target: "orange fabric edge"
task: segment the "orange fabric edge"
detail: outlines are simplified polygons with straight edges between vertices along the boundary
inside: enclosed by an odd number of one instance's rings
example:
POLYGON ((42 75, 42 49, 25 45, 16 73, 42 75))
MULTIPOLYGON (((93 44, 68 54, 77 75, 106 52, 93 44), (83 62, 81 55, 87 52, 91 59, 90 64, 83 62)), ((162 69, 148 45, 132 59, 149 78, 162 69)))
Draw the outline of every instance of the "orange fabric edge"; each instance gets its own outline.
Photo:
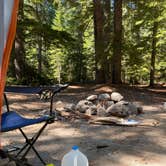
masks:
MULTIPOLYGON (((9 31, 8 29, 8 34, 6 42, 6 46, 5 46, 3 55, 2 60, 2 65, 0 71, 1 72, 0 75, 0 128, 1 126, 1 117, 3 101, 3 95, 5 84, 6 76, 9 62, 11 50, 12 50, 12 47, 16 32, 17 18, 18 9, 19 5, 19 0, 14 0, 14 1, 10 22, 9 31)), ((0 150, 1 148, 1 138, 0 140, 0 150)))

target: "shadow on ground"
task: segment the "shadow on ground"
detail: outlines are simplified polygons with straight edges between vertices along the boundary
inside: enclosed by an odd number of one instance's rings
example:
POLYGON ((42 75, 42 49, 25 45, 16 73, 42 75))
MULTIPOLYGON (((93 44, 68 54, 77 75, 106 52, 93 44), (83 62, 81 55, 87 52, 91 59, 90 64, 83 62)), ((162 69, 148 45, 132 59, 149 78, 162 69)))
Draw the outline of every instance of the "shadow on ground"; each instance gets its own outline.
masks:
MULTIPOLYGON (((105 86, 91 87, 78 87, 72 86, 66 91, 58 95, 58 100, 69 103, 76 102, 86 97, 90 94, 96 94, 104 92, 118 91, 129 101, 139 102, 144 108, 144 114, 140 117, 146 119, 154 118, 160 122, 159 126, 154 127, 150 126, 126 127, 115 126, 99 125, 91 125, 84 121, 59 121, 49 125, 36 145, 36 147, 40 152, 42 156, 46 159, 47 163, 53 163, 57 166, 60 166, 60 162, 64 154, 68 152, 73 145, 78 145, 81 151, 87 155, 91 166, 155 166, 165 166, 166 161, 165 157, 166 153, 166 141, 165 137, 166 133, 166 112, 161 108, 162 104, 165 100, 165 93, 157 93, 144 89, 133 89, 132 87, 122 88, 105 86)), ((14 143, 18 144, 22 144, 23 140, 18 131, 16 131, 2 134, 3 141, 5 145, 14 143)), ((28 157, 30 162, 35 166, 40 166, 41 164, 36 158, 33 152, 31 152, 28 157)), ((29 135, 32 135, 40 125, 34 125, 36 126, 24 128, 29 135)), ((33 105, 34 100, 34 96, 30 96, 30 100, 24 96, 20 103, 26 103, 33 105)), ((14 98, 10 93, 10 102, 13 109, 15 108, 15 104, 19 104, 19 98, 14 98)), ((29 107, 25 105, 16 109, 21 112, 21 111, 29 107)), ((44 103, 48 106, 47 102, 44 103)), ((31 113, 35 113, 32 110, 31 113)))

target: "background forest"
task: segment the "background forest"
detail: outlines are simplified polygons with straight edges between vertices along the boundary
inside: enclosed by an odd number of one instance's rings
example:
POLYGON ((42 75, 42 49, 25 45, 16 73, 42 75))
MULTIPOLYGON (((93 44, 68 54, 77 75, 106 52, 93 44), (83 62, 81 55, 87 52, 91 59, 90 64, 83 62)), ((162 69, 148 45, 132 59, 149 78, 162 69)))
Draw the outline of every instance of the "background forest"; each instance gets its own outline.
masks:
POLYGON ((122 83, 133 84, 147 84, 151 86, 157 83, 166 83, 166 0, 20 0, 20 6, 18 16, 18 23, 16 36, 9 67, 8 76, 8 84, 42 85, 53 84, 66 82, 83 83, 104 83, 108 82, 118 84, 122 83))

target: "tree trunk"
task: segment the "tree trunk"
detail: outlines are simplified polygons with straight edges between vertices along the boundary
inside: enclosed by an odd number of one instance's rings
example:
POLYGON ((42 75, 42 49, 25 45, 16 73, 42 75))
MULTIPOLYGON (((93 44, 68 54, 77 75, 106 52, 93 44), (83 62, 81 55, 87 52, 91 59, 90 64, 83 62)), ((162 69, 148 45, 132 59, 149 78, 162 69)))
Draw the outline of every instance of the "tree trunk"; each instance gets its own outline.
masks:
POLYGON ((122 0, 118 0, 114 1, 114 33, 113 50, 112 65, 111 69, 112 67, 112 83, 116 84, 120 84, 121 82, 121 67, 122 51, 121 53, 122 47, 122 0))
POLYGON ((111 7, 110 0, 105 0, 104 2, 103 0, 104 6, 104 12, 105 10, 104 19, 104 32, 103 36, 104 46, 104 52, 103 56, 104 55, 102 64, 104 69, 105 81, 105 82, 109 80, 110 78, 110 69, 109 71, 110 62, 108 58, 110 54, 111 37, 111 7))
POLYGON ((38 38, 38 50, 37 54, 38 66, 38 74, 41 75, 42 71, 42 39, 39 35, 38 38))
POLYGON ((108 75, 108 65, 107 59, 109 52, 110 33, 110 0, 94 0, 94 27, 95 45, 95 53, 96 71, 96 83, 105 83, 107 79, 108 75))
POLYGON ((78 39, 79 37, 78 42, 79 40, 78 47, 78 63, 77 66, 78 64, 77 70, 78 68, 77 73, 77 79, 79 82, 83 82, 83 77, 82 79, 83 74, 83 70, 84 66, 83 61, 83 31, 82 29, 79 33, 78 31, 78 39))
POLYGON ((24 32, 22 24, 24 18, 24 14, 23 10, 24 6, 24 0, 20 0, 19 7, 18 20, 18 24, 19 26, 17 28, 15 40, 14 51, 14 57, 12 58, 13 60, 15 75, 17 79, 17 80, 21 80, 25 74, 24 75, 25 71, 25 57, 24 40, 24 32))
POLYGON ((151 61, 150 76, 150 82, 149 86, 153 87, 154 86, 154 82, 155 68, 155 62, 156 52, 156 48, 157 38, 156 37, 158 28, 158 24, 155 20, 153 27, 152 42, 152 46, 151 61))
POLYGON ((102 56, 104 52, 103 40, 102 35, 103 37, 103 10, 101 2, 103 0, 94 0, 94 28, 95 44, 95 57, 96 69, 95 80, 96 78, 96 83, 101 83, 105 81, 104 76, 104 70, 102 68, 101 63, 101 59, 103 58, 102 56))

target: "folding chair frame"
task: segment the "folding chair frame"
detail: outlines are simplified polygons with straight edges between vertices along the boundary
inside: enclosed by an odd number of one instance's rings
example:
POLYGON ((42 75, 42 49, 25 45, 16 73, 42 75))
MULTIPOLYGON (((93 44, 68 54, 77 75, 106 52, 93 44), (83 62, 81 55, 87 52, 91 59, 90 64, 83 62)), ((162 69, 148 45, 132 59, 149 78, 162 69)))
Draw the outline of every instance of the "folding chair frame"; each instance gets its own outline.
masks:
POLYGON ((22 160, 24 160, 28 153, 31 149, 36 153, 36 155, 43 164, 43 165, 47 165, 46 164, 45 162, 39 154, 35 147, 34 146, 34 145, 38 139, 39 137, 42 133, 48 124, 48 122, 46 122, 41 128, 36 135, 35 135, 30 139, 29 139, 21 128, 19 129, 25 139, 26 144, 25 142, 25 144, 19 151, 16 155, 15 157, 17 158, 18 157, 23 153, 23 155, 21 157, 22 160), (25 153, 24 151, 25 149, 25 153))
MULTIPOLYGON (((54 122, 55 115, 53 113, 53 101, 54 95, 68 87, 68 84, 62 86, 62 85, 55 89, 54 90, 51 97, 50 104, 50 117, 47 121, 46 120, 44 124, 40 129, 32 138, 28 138, 25 133, 22 129, 23 128, 18 128, 21 133, 23 136, 25 140, 25 145, 20 149, 19 150, 15 156, 17 158, 21 157, 21 160, 25 160, 25 158, 31 149, 35 152, 36 155, 43 165, 46 165, 46 163, 39 154, 39 153, 34 146, 34 145, 38 139, 39 137, 47 126, 49 124, 54 122)), ((9 106, 9 105, 6 94, 4 92, 4 97, 8 113, 10 111, 9 106)))

